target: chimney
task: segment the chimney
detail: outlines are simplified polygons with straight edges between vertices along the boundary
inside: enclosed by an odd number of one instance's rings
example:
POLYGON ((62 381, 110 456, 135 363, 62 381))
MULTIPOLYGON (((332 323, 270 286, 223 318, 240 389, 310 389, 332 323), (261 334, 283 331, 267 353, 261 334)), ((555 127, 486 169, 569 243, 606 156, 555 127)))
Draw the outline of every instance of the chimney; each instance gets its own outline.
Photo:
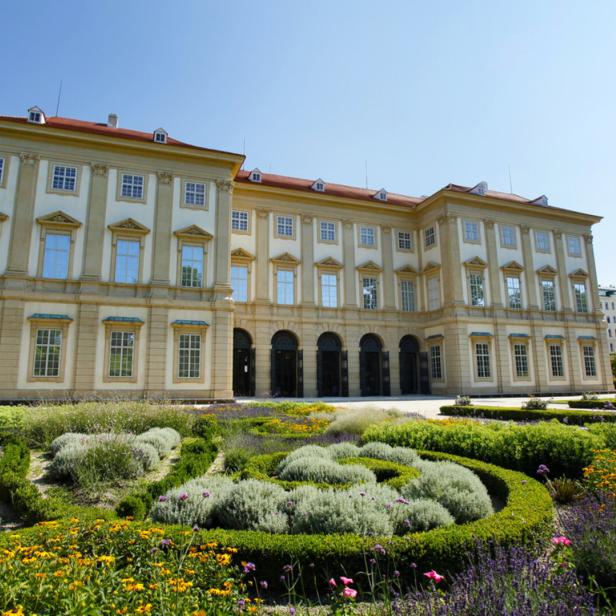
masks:
POLYGON ((117 128, 118 124, 118 118, 117 114, 111 112, 108 116, 108 120, 107 125, 110 127, 117 128))

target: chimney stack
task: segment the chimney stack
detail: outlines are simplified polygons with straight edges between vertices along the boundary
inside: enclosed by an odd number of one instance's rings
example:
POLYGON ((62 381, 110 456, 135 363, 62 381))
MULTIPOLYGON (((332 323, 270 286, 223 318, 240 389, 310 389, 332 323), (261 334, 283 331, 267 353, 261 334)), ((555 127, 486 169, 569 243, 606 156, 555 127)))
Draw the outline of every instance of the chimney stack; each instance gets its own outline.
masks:
POLYGON ((117 114, 111 112, 108 116, 108 120, 107 125, 110 127, 117 128, 118 124, 118 118, 117 114))

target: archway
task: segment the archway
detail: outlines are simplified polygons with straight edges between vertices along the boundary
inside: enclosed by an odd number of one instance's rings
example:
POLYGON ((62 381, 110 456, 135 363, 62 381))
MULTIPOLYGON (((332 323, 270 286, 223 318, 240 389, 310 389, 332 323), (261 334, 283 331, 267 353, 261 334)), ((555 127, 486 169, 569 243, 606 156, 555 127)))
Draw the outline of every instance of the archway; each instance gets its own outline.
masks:
POLYGON ((235 328, 233 332, 233 388, 234 396, 255 396, 255 355, 250 334, 243 329, 235 328))
POLYGON ((342 351, 342 344, 340 338, 335 334, 331 332, 326 332, 321 335, 317 342, 317 389, 319 397, 325 397, 348 396, 348 368, 347 355, 346 351, 342 351))
POLYGON ((400 387, 402 394, 417 394, 420 390, 419 367, 419 342, 413 335, 406 335, 400 340, 399 349, 400 387))
POLYGON ((374 334, 365 334, 360 341, 360 390, 362 396, 381 396, 390 394, 389 379, 389 360, 388 353, 383 352, 381 340, 374 334))
POLYGON ((277 332, 272 338, 271 363, 271 392, 273 397, 301 397, 303 393, 303 370, 302 353, 298 348, 298 342, 296 336, 290 331, 282 330, 277 332))

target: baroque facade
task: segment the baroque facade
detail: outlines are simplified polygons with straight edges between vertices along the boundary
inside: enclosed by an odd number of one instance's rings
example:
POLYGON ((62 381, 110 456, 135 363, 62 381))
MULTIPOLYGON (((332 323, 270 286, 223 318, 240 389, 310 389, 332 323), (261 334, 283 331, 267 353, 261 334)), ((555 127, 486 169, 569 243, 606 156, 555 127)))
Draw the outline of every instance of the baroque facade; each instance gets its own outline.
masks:
POLYGON ((47 116, 33 107, 25 118, 0 117, 0 398, 5 400, 131 396, 176 399, 229 399, 234 396, 381 396, 418 393, 517 394, 610 390, 611 379, 593 255, 591 228, 601 218, 548 205, 545 196, 533 200, 489 190, 483 181, 474 187, 449 185, 430 196, 419 198, 328 183, 242 170, 243 155, 196 147, 173 139, 162 129, 147 133, 118 128, 115 115, 103 124, 47 116))

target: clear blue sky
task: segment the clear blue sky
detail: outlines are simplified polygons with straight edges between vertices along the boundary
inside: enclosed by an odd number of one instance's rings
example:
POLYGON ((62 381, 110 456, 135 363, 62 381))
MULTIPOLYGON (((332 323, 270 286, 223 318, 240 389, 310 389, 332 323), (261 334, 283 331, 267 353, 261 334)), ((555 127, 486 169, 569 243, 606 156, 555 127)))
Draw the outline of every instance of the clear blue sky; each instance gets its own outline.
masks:
POLYGON ((514 192, 530 197, 547 194, 551 204, 602 215, 606 219, 595 228, 595 245, 600 283, 616 283, 616 193, 614 189, 616 130, 616 1, 513 1, 288 1, 76 1, 3 0, 0 50, 3 63, 0 114, 21 115, 34 103, 53 115, 60 78, 64 81, 60 115, 104 122, 109 112, 118 112, 121 126, 146 130, 162 126, 174 137, 205 146, 240 151, 245 139, 248 167, 259 166, 261 170, 363 186, 366 158, 370 186, 413 195, 430 194, 450 181, 470 185, 485 179, 493 189, 508 190, 510 165, 514 192))

